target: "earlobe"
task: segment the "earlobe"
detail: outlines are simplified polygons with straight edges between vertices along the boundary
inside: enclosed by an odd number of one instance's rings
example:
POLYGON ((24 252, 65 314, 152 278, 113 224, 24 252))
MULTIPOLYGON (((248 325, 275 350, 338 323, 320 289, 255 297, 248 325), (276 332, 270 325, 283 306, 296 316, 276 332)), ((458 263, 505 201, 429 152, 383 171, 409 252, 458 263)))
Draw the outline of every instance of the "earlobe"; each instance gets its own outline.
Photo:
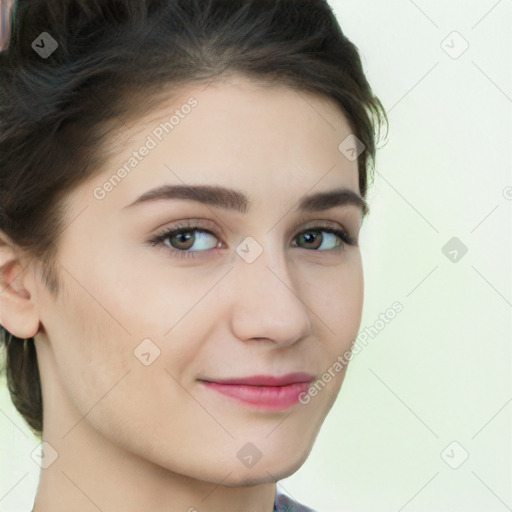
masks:
POLYGON ((27 267, 23 265, 18 256, 10 245, 6 245, 3 241, 0 247, 0 324, 13 335, 22 339, 27 339, 35 336, 39 329, 39 318, 35 301, 35 282, 27 267))

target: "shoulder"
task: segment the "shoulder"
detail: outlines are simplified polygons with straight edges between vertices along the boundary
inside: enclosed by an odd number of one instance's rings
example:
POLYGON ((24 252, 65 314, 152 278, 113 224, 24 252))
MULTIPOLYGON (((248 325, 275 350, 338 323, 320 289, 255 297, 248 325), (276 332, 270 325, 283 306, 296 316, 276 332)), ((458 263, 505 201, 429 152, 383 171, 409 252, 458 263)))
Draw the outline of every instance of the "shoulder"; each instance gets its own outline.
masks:
POLYGON ((317 511, 299 503, 286 494, 276 484, 276 495, 274 508, 274 512, 317 512, 317 511))

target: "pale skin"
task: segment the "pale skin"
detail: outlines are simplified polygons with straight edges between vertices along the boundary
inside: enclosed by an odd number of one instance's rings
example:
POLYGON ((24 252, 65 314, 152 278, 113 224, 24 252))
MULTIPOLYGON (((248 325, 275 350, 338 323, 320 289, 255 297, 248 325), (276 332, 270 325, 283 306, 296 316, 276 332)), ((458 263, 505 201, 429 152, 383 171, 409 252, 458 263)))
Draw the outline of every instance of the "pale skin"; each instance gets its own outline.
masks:
POLYGON ((118 135, 123 146, 105 169, 68 195, 67 227, 58 242, 58 262, 63 289, 55 299, 43 285, 37 263, 23 259, 12 245, 1 250, 1 324, 19 338, 35 337, 44 400, 44 439, 58 452, 58 458, 41 473, 34 512, 144 511, 272 512, 276 481, 293 474, 305 461, 324 420, 340 390, 346 369, 340 372, 307 404, 297 403, 282 411, 262 411, 206 388, 198 378, 225 378, 307 372, 319 378, 351 345, 359 329, 363 303, 363 274, 360 248, 322 231, 309 246, 298 235, 321 223, 347 232, 357 241, 362 219, 361 207, 352 204, 298 214, 292 210, 304 195, 343 187, 359 194, 357 162, 346 159, 337 146, 352 132, 345 117, 331 100, 281 86, 269 88, 241 77, 209 84, 193 84, 118 135), (143 193, 163 184, 218 185, 239 190, 250 197, 246 214, 181 199, 151 201, 125 209, 143 193), (155 127, 192 96, 199 104, 101 201, 93 195, 144 142, 155 127), (169 252, 185 246, 174 238, 152 247, 146 240, 185 219, 216 235, 202 234, 188 251, 196 258, 178 258, 169 252), (263 248, 260 256, 248 264, 235 250, 249 235, 263 248), (150 339, 161 352, 147 367, 133 353, 143 339, 150 339), (236 455, 250 441, 261 451, 261 459, 249 468, 236 455))

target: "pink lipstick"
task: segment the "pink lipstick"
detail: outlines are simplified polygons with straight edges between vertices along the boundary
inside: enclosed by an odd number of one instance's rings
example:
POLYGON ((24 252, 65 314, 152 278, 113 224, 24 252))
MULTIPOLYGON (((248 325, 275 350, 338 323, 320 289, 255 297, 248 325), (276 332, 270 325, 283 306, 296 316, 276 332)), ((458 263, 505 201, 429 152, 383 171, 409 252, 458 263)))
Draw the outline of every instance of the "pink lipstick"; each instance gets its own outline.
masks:
POLYGON ((278 377, 274 376, 259 375, 248 377, 230 379, 200 380, 206 387, 221 394, 261 409, 276 411, 286 409, 298 402, 300 394, 306 391, 314 377, 313 375, 301 372, 302 373, 292 373, 278 377))

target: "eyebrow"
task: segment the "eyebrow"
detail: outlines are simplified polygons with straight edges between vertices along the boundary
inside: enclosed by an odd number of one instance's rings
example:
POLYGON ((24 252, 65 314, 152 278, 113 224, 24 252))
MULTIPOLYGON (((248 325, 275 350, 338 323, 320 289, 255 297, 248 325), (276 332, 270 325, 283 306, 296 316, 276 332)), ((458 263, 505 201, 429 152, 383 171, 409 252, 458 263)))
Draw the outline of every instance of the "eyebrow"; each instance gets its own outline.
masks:
MULTIPOLYGON (((123 208, 124 209, 138 205, 159 200, 170 200, 175 199, 190 200, 222 209, 235 211, 241 213, 248 213, 249 197, 239 190, 211 185, 164 185, 146 192, 131 203, 123 208)), ((367 214, 369 210, 367 202, 355 191, 345 188, 338 188, 333 190, 314 193, 301 198, 297 206, 293 211, 300 212, 323 211, 335 207, 350 205, 361 208, 363 215, 367 214)))

